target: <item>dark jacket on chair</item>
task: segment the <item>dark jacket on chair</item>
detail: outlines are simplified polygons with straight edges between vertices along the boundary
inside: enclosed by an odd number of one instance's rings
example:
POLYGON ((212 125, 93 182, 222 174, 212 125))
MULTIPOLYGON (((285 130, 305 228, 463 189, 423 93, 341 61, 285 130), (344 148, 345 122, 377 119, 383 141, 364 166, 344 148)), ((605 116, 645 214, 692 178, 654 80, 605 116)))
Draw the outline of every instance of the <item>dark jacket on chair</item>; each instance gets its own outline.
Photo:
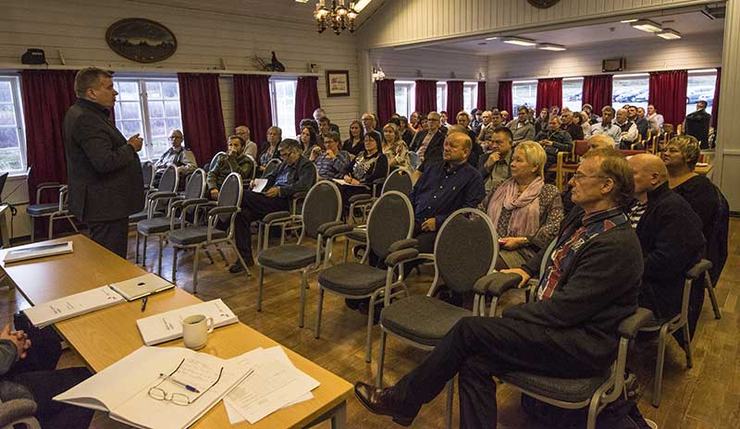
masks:
POLYGON ((100 222, 126 218, 130 215, 144 209, 144 187, 142 169, 138 154, 110 120, 108 109, 86 99, 79 99, 67 112, 64 119, 63 130, 69 187, 69 208, 71 213, 84 221, 100 222))
POLYGON ((263 178, 268 180, 265 190, 274 186, 278 178, 286 172, 288 175, 288 185, 279 185, 280 193, 280 197, 289 198, 298 192, 307 192, 313 186, 316 181, 316 170, 312 162, 305 157, 301 156, 295 165, 288 165, 285 161, 275 170, 263 178))

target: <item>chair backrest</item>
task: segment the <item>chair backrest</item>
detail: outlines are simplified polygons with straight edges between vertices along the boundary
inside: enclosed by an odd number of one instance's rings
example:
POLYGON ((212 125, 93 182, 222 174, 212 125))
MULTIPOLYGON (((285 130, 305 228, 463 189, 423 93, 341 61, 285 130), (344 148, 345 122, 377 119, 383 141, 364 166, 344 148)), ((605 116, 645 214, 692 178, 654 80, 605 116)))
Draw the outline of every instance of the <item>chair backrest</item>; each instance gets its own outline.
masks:
POLYGON ((589 149, 588 141, 586 140, 576 140, 573 146, 574 148, 574 154, 576 158, 576 161, 588 151, 589 149))
POLYGON ((317 237, 317 230, 319 226, 325 223, 339 220, 342 212, 342 201, 341 194, 336 184, 332 181, 323 180, 315 184, 309 191, 303 204, 302 210, 303 230, 303 234, 313 238, 317 237))
POLYGON ((151 161, 147 161, 142 163, 142 167, 143 181, 145 188, 150 187, 153 179, 154 171, 153 163, 151 161))
MULTIPOLYGON (((412 234, 414 224, 413 209, 409 197, 397 191, 389 191, 381 196, 374 204, 368 217, 367 227, 368 245, 372 253, 383 260, 388 254, 388 247, 393 243, 399 240, 410 238, 412 234)), ((367 251, 363 261, 367 259, 368 253, 367 251)))
POLYGON ((456 292, 463 292, 472 290, 475 282, 482 277, 493 272, 499 249, 498 240, 493 223, 487 215, 480 210, 469 208, 463 208, 452 213, 442 225, 436 237, 434 250, 435 260, 435 279, 432 288, 436 287, 437 283, 441 279, 447 287, 456 292))
POLYGON ((226 152, 220 151, 214 155, 210 162, 207 166, 207 169, 210 171, 215 166, 218 161, 219 158, 223 156, 227 156, 226 152))
POLYGON ((206 187, 206 172, 202 169, 198 168, 191 174, 187 181, 183 195, 185 199, 189 199, 202 198, 205 193, 206 187))
POLYGON ((408 152, 409 156, 410 165, 415 171, 421 165, 421 161, 420 157, 417 152, 410 151, 408 152))
POLYGON ((384 183, 381 193, 385 193, 391 191, 398 191, 408 196, 410 195, 413 185, 410 173, 406 169, 398 168, 389 174, 384 183))
POLYGON ((178 183, 178 175, 175 166, 168 166, 165 170, 161 177, 157 190, 161 192, 176 192, 178 183))
POLYGON ((254 158, 250 155, 246 154, 245 156, 251 164, 251 174, 249 179, 251 184, 253 182, 256 176, 257 164, 254 158))
MULTIPOLYGON (((243 184, 241 176, 237 172, 232 172, 225 179, 220 189, 217 205, 220 206, 233 206, 240 207, 243 190, 243 184)), ((231 215, 229 214, 219 215, 219 219, 223 222, 227 221, 231 215)))
POLYGON ((266 176, 271 173, 280 166, 282 162, 279 158, 274 158, 267 162, 265 166, 264 173, 263 171, 263 176, 266 176))

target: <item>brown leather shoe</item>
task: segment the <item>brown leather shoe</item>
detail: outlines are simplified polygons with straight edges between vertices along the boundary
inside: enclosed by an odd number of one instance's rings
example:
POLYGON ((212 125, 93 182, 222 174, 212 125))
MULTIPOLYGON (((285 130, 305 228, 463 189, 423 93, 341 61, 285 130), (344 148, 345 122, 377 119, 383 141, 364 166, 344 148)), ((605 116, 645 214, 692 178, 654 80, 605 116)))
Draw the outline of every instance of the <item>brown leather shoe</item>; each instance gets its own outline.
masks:
POLYGON ((397 402, 392 396, 393 388, 380 388, 361 382, 357 382, 354 389, 355 395, 361 404, 370 411, 376 414, 391 416, 393 421, 402 426, 410 426, 415 416, 404 415, 404 411, 401 404, 397 402))

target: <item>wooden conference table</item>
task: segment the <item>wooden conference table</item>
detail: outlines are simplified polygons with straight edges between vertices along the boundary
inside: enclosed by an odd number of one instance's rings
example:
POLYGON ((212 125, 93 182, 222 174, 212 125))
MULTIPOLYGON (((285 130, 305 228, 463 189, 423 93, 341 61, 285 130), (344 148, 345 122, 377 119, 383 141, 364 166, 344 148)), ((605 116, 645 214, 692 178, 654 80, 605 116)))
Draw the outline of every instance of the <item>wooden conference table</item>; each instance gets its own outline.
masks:
MULTIPOLYGON (((0 263, 19 291, 31 304, 49 301, 111 283, 143 275, 146 271, 114 254, 81 234, 48 241, 48 243, 73 240, 73 253, 6 265, 0 263)), ((136 323, 136 319, 201 302, 198 298, 177 287, 172 290, 150 296, 146 310, 142 313, 140 300, 114 306, 55 324, 58 331, 93 371, 98 372, 129 354, 143 345, 136 323)), ((333 428, 344 428, 346 419, 346 400, 351 395, 352 387, 350 383, 287 348, 284 348, 295 366, 320 382, 320 386, 312 391, 314 399, 278 411, 252 425, 245 421, 233 427, 243 428, 302 428, 330 418, 333 428)), ((216 329, 209 337, 207 346, 199 351, 223 358, 231 358, 258 347, 271 347, 279 344, 266 336, 241 323, 216 329)), ((222 428, 230 426, 222 400, 193 426, 197 428, 222 428)), ((170 346, 183 346, 180 339, 163 344, 170 346)))

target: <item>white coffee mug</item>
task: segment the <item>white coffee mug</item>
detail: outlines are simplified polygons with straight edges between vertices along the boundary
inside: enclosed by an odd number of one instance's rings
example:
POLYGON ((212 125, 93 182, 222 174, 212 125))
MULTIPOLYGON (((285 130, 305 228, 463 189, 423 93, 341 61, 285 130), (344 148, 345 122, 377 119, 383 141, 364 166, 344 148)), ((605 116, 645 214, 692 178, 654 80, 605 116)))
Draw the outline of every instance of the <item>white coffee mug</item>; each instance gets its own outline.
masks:
POLYGON ((187 316, 182 322, 183 334, 183 341, 185 346, 194 350, 198 350, 206 345, 208 334, 212 332, 214 327, 213 319, 201 314, 187 316))

